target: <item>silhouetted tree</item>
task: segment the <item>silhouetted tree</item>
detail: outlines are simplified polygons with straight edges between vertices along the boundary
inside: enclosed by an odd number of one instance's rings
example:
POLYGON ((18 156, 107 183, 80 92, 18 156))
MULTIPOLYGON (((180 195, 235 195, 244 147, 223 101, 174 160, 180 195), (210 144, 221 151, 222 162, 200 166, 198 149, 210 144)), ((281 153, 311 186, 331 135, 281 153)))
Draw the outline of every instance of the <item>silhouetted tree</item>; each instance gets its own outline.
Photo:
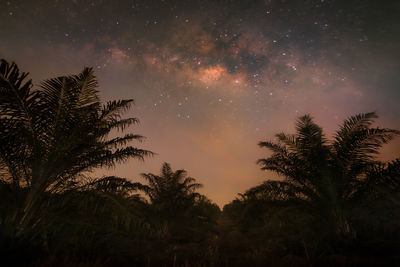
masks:
POLYGON ((168 163, 163 163, 160 176, 150 173, 141 175, 147 181, 147 185, 142 185, 138 188, 144 192, 151 202, 149 215, 155 239, 151 246, 153 252, 151 253, 153 262, 164 262, 169 261, 173 264, 177 263, 182 264, 186 261, 195 262, 199 264, 209 264, 213 257, 215 257, 215 245, 213 241, 216 235, 216 226, 219 213, 219 208, 204 196, 195 191, 203 185, 196 183, 195 179, 187 176, 186 171, 182 170, 173 171, 168 163))
POLYGON ((373 119, 377 117, 375 113, 366 113, 351 117, 347 119, 336 134, 333 141, 329 142, 325 137, 320 127, 312 121, 312 118, 308 115, 299 118, 296 127, 297 133, 292 135, 281 133, 277 134, 278 143, 270 142, 260 142, 259 146, 269 148, 273 153, 270 157, 258 161, 263 170, 270 170, 276 172, 284 177, 284 181, 269 181, 249 191, 253 193, 263 191, 275 198, 288 200, 292 200, 300 208, 312 215, 319 218, 332 228, 338 235, 347 236, 356 234, 348 218, 352 201, 356 195, 358 190, 365 182, 365 177, 371 168, 378 164, 375 157, 380 147, 392 139, 394 135, 398 135, 399 131, 391 129, 371 127, 373 119))
POLYGON ((3 181, 11 183, 14 189, 23 189, 26 193, 18 200, 21 204, 7 220, 18 222, 17 236, 42 222, 42 216, 45 212, 42 199, 49 193, 59 193, 79 184, 80 176, 83 172, 88 172, 98 167, 110 167, 129 158, 143 159, 153 153, 126 144, 131 141, 140 141, 144 137, 134 134, 127 134, 121 137, 108 138, 111 131, 118 130, 122 131, 139 121, 135 118, 121 118, 122 113, 128 110, 133 101, 133 99, 113 101, 101 104, 97 91, 98 83, 91 68, 85 68, 80 74, 60 77, 46 80, 37 88, 33 89, 31 80, 27 80, 28 73, 21 73, 16 64, 1 60, 0 69, 0 165, 4 171, 2 177, 3 181))
POLYGON ((400 249, 399 236, 400 185, 399 160, 386 163, 379 162, 376 157, 381 147, 400 132, 396 130, 372 127, 373 120, 377 117, 375 113, 355 115, 346 120, 335 135, 333 140, 328 140, 324 135, 321 127, 314 123, 309 115, 300 117, 297 122, 295 134, 280 133, 276 135, 278 142, 260 142, 259 145, 272 151, 269 157, 258 161, 262 169, 278 173, 284 179, 280 180, 269 180, 240 194, 238 198, 224 207, 221 218, 220 252, 223 259, 229 264, 243 265, 250 261, 255 265, 268 262, 272 265, 283 265, 290 264, 303 265, 342 264, 346 263, 363 264, 391 263, 396 261, 396 255, 400 249))
POLYGON ((162 167, 160 176, 149 173, 147 174, 142 174, 142 176, 148 183, 148 185, 143 185, 141 189, 150 199, 151 203, 154 205, 160 205, 168 209, 172 209, 176 210, 185 205, 192 204, 196 198, 200 197, 200 194, 195 191, 203 186, 199 183, 195 183, 195 179, 186 176, 186 171, 182 170, 173 171, 168 163, 164 163, 162 167))

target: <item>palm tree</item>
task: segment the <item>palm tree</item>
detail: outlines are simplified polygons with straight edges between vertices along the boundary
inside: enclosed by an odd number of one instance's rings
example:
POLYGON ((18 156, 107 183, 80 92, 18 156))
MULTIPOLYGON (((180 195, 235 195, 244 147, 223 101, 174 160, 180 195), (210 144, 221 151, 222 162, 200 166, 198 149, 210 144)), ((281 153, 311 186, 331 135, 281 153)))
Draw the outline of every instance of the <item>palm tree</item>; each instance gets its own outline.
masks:
POLYGON ((89 172, 98 167, 111 167, 130 158, 137 158, 142 160, 147 156, 151 156, 153 152, 126 145, 131 141, 141 141, 144 137, 134 134, 126 134, 120 137, 109 138, 110 131, 123 131, 131 125, 138 123, 137 118, 121 118, 122 113, 128 110, 133 103, 133 99, 110 101, 102 105, 97 92, 98 83, 92 68, 86 68, 77 75, 63 76, 43 81, 38 88, 33 89, 31 80, 27 80, 28 73, 21 73, 16 64, 1 60, 0 67, 0 165, 6 172, 2 175, 2 179, 10 183, 17 189, 25 188, 27 194, 20 209, 14 215, 14 220, 18 221, 21 229, 26 225, 34 226, 39 219, 33 216, 38 213, 41 199, 47 192, 51 193, 62 192, 65 188, 69 188, 78 181, 82 173, 89 172))
POLYGON ((378 163, 375 156, 380 148, 400 132, 396 130, 383 128, 371 127, 373 120, 378 116, 373 112, 350 117, 344 122, 332 141, 326 139, 321 127, 314 123, 309 115, 302 116, 298 119, 296 127, 296 134, 288 134, 280 133, 276 135, 278 142, 265 141, 259 143, 259 147, 266 147, 272 151, 272 155, 267 158, 258 160, 262 170, 267 170, 275 172, 284 177, 283 181, 267 181, 260 185, 249 190, 245 195, 258 195, 268 199, 288 201, 292 207, 311 215, 327 225, 339 236, 352 236, 356 234, 349 220, 351 204, 358 196, 358 192, 366 183, 368 174, 378 163))
POLYGON ((172 171, 170 164, 165 163, 162 165, 160 177, 151 173, 145 174, 143 172, 142 176, 148 183, 148 185, 142 185, 140 188, 149 198, 153 205, 160 205, 169 208, 176 209, 194 201, 195 199, 200 197, 201 195, 195 191, 203 186, 200 184, 195 182, 195 178, 187 177, 186 170, 180 170, 172 171))
POLYGON ((141 175, 148 183, 137 187, 143 191, 150 201, 148 218, 150 219, 150 223, 154 239, 153 247, 158 249, 149 253, 156 264, 161 264, 161 262, 171 261, 171 265, 182 265, 186 262, 195 259, 199 264, 210 265, 211 257, 214 256, 213 252, 216 234, 216 230, 217 220, 220 212, 219 208, 204 196, 195 191, 203 186, 197 182, 194 178, 188 177, 185 170, 179 170, 173 171, 169 163, 163 163, 160 176, 150 173, 141 175), (156 261, 159 256, 159 262, 156 261))
POLYGON ((185 170, 179 170, 173 171, 168 163, 163 163, 161 170, 161 175, 157 175, 150 173, 142 174, 142 177, 146 180, 148 184, 140 185, 137 188, 147 196, 151 203, 149 207, 149 213, 154 229, 155 235, 162 240, 169 240, 174 237, 175 238, 185 233, 182 230, 183 227, 190 227, 190 224, 186 218, 192 216, 191 211, 195 205, 196 201, 203 197, 195 190, 203 186, 200 183, 195 183, 195 179, 187 176, 185 170))

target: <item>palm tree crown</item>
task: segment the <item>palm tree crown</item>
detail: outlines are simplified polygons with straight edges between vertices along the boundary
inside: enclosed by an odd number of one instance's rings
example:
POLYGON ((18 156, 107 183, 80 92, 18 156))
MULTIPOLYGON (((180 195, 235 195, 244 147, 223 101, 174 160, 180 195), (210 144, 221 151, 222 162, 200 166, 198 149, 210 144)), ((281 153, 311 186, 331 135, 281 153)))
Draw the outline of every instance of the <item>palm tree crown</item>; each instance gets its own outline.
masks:
POLYGON ((31 80, 26 80, 28 74, 20 72, 16 64, 1 60, 0 67, 0 166, 6 170, 2 178, 11 182, 16 188, 25 187, 30 189, 22 214, 36 210, 32 208, 45 191, 60 192, 67 186, 73 184, 80 174, 102 166, 110 167, 129 158, 137 158, 142 160, 147 156, 151 156, 152 152, 127 145, 131 141, 141 141, 144 137, 134 134, 126 134, 120 137, 109 138, 109 133, 115 130, 123 131, 130 125, 138 123, 137 118, 121 118, 122 113, 127 111, 133 103, 132 99, 112 101, 102 104, 97 91, 98 83, 92 68, 86 68, 77 75, 63 76, 43 81, 38 88, 33 89, 31 80))
POLYGON ((170 164, 164 163, 161 169, 161 174, 160 176, 150 173, 146 174, 142 174, 142 176, 148 183, 148 185, 142 185, 141 189, 150 199, 152 203, 156 205, 161 204, 170 207, 177 207, 180 205, 193 201, 201 195, 195 191, 203 185, 195 183, 195 179, 186 176, 186 170, 180 170, 172 171, 170 164))
POLYGON ((261 185, 251 189, 245 194, 250 195, 258 194, 271 199, 282 200, 292 200, 300 207, 304 208, 316 216, 333 223, 336 232, 343 233, 351 233, 351 228, 347 219, 346 208, 349 202, 356 198, 357 190, 363 185, 366 175, 377 163, 375 156, 378 152, 379 148, 400 133, 398 130, 371 127, 373 120, 378 117, 372 112, 351 117, 345 121, 336 134, 333 141, 327 140, 324 135, 320 126, 314 123, 309 115, 302 116, 297 120, 296 133, 291 135, 280 133, 276 135, 277 143, 268 141, 260 142, 258 146, 269 148, 272 152, 272 156, 258 161, 262 169, 276 172, 284 177, 284 181, 266 181, 261 185))

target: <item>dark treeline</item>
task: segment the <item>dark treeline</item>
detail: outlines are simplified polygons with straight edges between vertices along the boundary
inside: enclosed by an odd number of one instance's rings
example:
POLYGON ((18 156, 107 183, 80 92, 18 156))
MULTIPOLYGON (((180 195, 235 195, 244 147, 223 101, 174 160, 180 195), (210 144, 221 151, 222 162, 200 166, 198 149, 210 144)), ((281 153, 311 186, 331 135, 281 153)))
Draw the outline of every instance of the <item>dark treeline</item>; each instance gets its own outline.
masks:
POLYGON ((267 158, 258 160, 261 169, 281 174, 282 179, 278 181, 269 180, 248 190, 221 210, 210 200, 196 191, 201 186, 183 170, 173 170, 168 163, 164 163, 159 174, 142 174, 145 184, 117 177, 93 178, 89 172, 100 167, 111 167, 130 158, 145 160, 154 153, 129 145, 144 138, 131 132, 116 138, 111 132, 121 133, 129 126, 137 123, 138 119, 121 117, 133 100, 120 100, 103 103, 99 99, 96 79, 91 68, 84 69, 80 74, 49 79, 34 88, 27 74, 20 72, 17 66, 2 60, 0 66, 0 249, 2 263, 18 266, 283 266, 392 265, 400 259, 400 159, 385 163, 378 161, 376 157, 380 148, 400 132, 390 129, 372 127, 376 113, 359 114, 346 120, 331 141, 325 137, 321 128, 308 115, 298 118, 295 134, 276 134, 276 142, 259 142, 260 147, 269 149, 272 154, 267 158))

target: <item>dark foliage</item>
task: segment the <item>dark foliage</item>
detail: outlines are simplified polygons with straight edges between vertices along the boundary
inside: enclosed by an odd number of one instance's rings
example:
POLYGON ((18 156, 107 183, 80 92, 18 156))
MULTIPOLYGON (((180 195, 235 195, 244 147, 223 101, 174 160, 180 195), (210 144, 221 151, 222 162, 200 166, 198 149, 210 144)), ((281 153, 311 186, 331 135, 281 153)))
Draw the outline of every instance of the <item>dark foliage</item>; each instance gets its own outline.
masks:
MULTIPOLYGON (((299 118, 296 127, 296 134, 290 135, 282 133, 275 135, 279 142, 259 142, 260 147, 265 147, 273 151, 269 157, 258 161, 262 169, 277 172, 284 179, 279 181, 268 180, 260 185, 250 189, 238 199, 224 207, 223 215, 232 227, 227 236, 249 241, 244 250, 242 258, 251 257, 262 262, 268 258, 277 265, 294 262, 298 265, 332 265, 358 264, 363 265, 396 263, 400 249, 400 218, 399 193, 400 185, 399 160, 387 163, 377 162, 378 149, 393 138, 399 131, 383 128, 371 128, 373 119, 377 117, 375 113, 355 115, 344 122, 332 141, 325 138, 321 128, 313 122, 311 117, 307 115, 299 118)), ((225 253, 230 254, 238 248, 233 247, 225 253)))

